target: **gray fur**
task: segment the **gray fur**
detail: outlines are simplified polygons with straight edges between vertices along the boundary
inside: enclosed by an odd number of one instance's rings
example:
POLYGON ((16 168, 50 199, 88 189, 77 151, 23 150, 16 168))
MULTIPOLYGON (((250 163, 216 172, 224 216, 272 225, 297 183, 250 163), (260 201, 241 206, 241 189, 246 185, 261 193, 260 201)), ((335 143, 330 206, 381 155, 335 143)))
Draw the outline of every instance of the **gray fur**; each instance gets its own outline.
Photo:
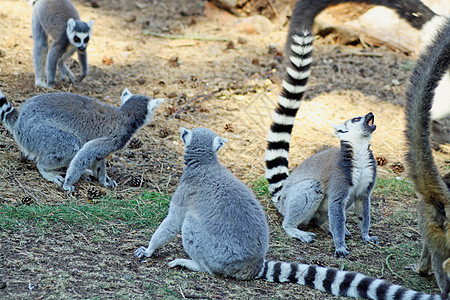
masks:
POLYGON ((53 88, 55 84, 55 78, 57 65, 61 73, 61 78, 64 82, 67 78, 73 83, 82 81, 87 76, 88 72, 87 54, 86 49, 92 33, 93 21, 91 20, 87 23, 80 20, 78 12, 72 3, 68 0, 38 0, 33 6, 32 29, 34 44, 33 52, 35 72, 35 85, 37 86, 53 88), (77 80, 65 64, 65 60, 73 54, 77 52, 82 71, 80 76, 77 80), (48 45, 48 35, 53 39, 49 50, 48 45), (45 69, 47 73, 47 82, 45 79, 45 69))
POLYGON ((39 95, 31 98, 24 103, 19 111, 13 108, 5 99, 0 96, 0 105, 1 120, 14 137, 20 148, 29 159, 36 161, 38 170, 44 178, 57 184, 63 186, 64 190, 70 191, 74 190, 74 184, 88 168, 103 186, 114 188, 117 184, 106 175, 105 160, 110 153, 121 149, 140 128, 150 122, 156 109, 163 101, 162 99, 153 100, 143 95, 132 95, 127 88, 123 93, 123 105, 119 108, 104 104, 95 99, 80 95, 68 93, 55 93, 39 95), (68 167, 65 178, 54 171, 63 167, 68 167))
POLYGON ((277 208, 284 217, 283 226, 287 234, 304 242, 310 242, 314 240, 315 234, 297 229, 298 225, 305 225, 312 221, 327 232, 332 234, 336 250, 334 254, 338 257, 344 257, 349 253, 345 241, 345 236, 350 234, 345 226, 345 211, 355 204, 356 211, 361 224, 361 233, 364 243, 369 241, 377 243, 377 237, 369 236, 370 218, 370 194, 375 182, 376 174, 376 164, 369 146, 370 137, 376 126, 367 124, 374 121, 371 113, 363 117, 359 117, 348 120, 343 124, 334 126, 341 143, 341 147, 327 149, 312 156, 299 165, 288 177, 280 193, 280 201, 276 204, 277 208))
POLYGON ((175 238, 181 230, 183 247, 191 259, 177 258, 168 263, 170 267, 180 266, 195 271, 203 271, 218 275, 244 280, 261 278, 271 282, 290 282, 309 286, 319 290, 341 296, 375 299, 417 299, 440 299, 439 296, 423 295, 413 291, 406 290, 400 286, 387 284, 383 280, 371 278, 362 274, 302 264, 266 261, 265 256, 268 250, 269 236, 268 226, 263 209, 250 190, 218 162, 216 153, 222 146, 225 140, 206 128, 198 128, 190 130, 181 127, 181 137, 185 145, 185 170, 170 203, 169 213, 153 235, 147 247, 140 247, 133 254, 138 257, 151 257, 156 250, 175 238))
POLYGON ((186 168, 178 186, 172 198, 168 215, 155 232, 147 248, 142 247, 136 250, 135 256, 151 256, 155 250, 171 240, 181 231, 183 239, 183 246, 192 260, 177 259, 171 262, 170 266, 182 265, 191 269, 242 279, 250 279, 257 276, 268 248, 268 228, 264 213, 251 191, 218 162, 216 152, 221 148, 214 145, 223 140, 211 131, 205 128, 196 128, 191 131, 181 128, 181 136, 186 146, 185 160, 186 168))

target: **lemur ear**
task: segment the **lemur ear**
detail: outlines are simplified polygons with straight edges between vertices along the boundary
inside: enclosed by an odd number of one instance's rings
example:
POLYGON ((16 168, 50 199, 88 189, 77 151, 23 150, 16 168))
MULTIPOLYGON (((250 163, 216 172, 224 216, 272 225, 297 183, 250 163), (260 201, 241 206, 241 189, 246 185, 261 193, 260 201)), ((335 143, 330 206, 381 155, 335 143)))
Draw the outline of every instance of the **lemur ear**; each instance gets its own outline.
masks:
POLYGON ((228 142, 228 140, 219 136, 217 136, 214 138, 213 145, 213 150, 216 152, 223 147, 226 142, 228 142))
POLYGON ((92 19, 86 24, 89 26, 89 27, 91 31, 94 24, 94 21, 92 19))
POLYGON ((190 145, 192 138, 192 131, 189 130, 183 127, 180 127, 180 136, 186 148, 187 147, 190 145))
POLYGON ((341 133, 345 133, 348 132, 347 127, 343 124, 332 124, 332 126, 335 130, 335 134, 341 133))
POLYGON ((76 24, 75 20, 73 18, 69 18, 67 21, 67 28, 69 31, 73 31, 76 24))
POLYGON ((125 88, 122 93, 121 96, 121 103, 123 104, 128 100, 130 99, 133 94, 127 89, 129 88, 125 88))

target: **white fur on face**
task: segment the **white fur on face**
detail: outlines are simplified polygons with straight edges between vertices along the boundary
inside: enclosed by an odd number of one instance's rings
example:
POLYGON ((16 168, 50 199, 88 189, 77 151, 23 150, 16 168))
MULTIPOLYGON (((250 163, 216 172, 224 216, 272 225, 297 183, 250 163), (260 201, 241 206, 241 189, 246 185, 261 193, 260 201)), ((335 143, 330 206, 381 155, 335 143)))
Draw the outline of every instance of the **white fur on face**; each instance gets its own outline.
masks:
POLYGON ((158 99, 151 100, 148 102, 147 107, 148 112, 146 118, 145 124, 149 124, 152 119, 156 110, 156 108, 160 106, 164 101, 164 99, 162 98, 156 98, 158 99))
POLYGON ((370 134, 365 127, 365 117, 355 117, 346 121, 342 124, 338 124, 332 125, 335 130, 335 133, 339 140, 343 141, 343 140, 347 141, 351 143, 357 143, 364 140, 370 140, 371 136, 371 132, 370 134), (360 118, 357 121, 356 118, 360 118))
POLYGON ((90 28, 89 32, 79 32, 75 31, 76 21, 72 18, 70 18, 67 22, 67 24, 66 33, 70 43, 74 46, 79 50, 81 49, 83 51, 86 49, 91 36, 92 32, 93 21, 92 20, 87 23, 88 27, 90 28))

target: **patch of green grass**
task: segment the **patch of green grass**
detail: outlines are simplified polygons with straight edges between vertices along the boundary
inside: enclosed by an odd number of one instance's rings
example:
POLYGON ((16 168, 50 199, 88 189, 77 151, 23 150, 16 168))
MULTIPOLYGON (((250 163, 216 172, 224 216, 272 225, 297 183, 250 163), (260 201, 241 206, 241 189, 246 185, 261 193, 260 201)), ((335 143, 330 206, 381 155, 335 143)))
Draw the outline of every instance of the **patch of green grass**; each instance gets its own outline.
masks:
POLYGON ((89 225, 102 224, 125 226, 134 228, 155 227, 164 219, 167 214, 169 205, 169 196, 157 193, 144 191, 141 195, 130 199, 107 197, 96 200, 94 203, 67 203, 55 205, 43 205, 35 204, 28 206, 18 206, 0 205, 0 227, 7 228, 25 228, 31 225, 39 227, 48 227, 57 224, 61 224, 81 226, 89 225))
POLYGON ((406 283, 405 285, 414 290, 423 291, 429 293, 436 293, 438 292, 436 288, 437 284, 435 283, 434 276, 430 276, 429 278, 425 278, 414 272, 411 264, 419 261, 422 248, 422 244, 418 241, 410 241, 408 242, 399 244, 389 247, 383 249, 384 255, 384 260, 385 272, 390 272, 398 279, 406 283))
POLYGON ((400 199, 404 197, 410 198, 415 196, 414 188, 412 183, 409 179, 403 178, 404 179, 390 178, 384 178, 378 177, 376 181, 376 186, 375 184, 374 192, 380 195, 384 196, 388 198, 395 198, 400 199))
POLYGON ((268 183, 266 179, 262 176, 254 175, 250 175, 249 178, 249 184, 252 189, 254 192, 256 197, 259 198, 265 198, 270 196, 270 194, 268 188, 268 183))

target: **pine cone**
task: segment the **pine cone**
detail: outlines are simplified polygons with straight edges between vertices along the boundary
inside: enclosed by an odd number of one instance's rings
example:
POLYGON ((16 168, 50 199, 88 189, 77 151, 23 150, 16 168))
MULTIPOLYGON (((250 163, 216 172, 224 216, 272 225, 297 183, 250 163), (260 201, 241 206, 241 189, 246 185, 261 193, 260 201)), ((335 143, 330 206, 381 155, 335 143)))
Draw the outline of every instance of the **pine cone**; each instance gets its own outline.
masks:
POLYGON ((404 167, 402 163, 400 162, 396 162, 391 165, 391 169, 392 169, 394 173, 398 174, 403 172, 404 171, 404 167))
POLYGON ((234 129, 233 124, 229 123, 228 123, 224 125, 224 129, 228 132, 234 132, 234 129))
POLYGON ((382 166, 386 165, 387 161, 387 159, 386 158, 382 156, 378 156, 377 158, 376 156, 376 162, 378 166, 382 166))
POLYGON ((24 196, 23 198, 22 196, 21 203, 21 204, 26 205, 30 205, 34 203, 35 201, 36 200, 29 196, 24 196))
POLYGON ((321 267, 325 267, 326 266, 325 262, 322 261, 317 259, 312 259, 314 260, 311 260, 310 264, 312 265, 316 265, 321 267))
POLYGON ((141 148, 143 146, 143 142, 138 138, 135 137, 131 139, 128 145, 128 148, 133 149, 141 148))
POLYGON ((140 176, 131 176, 129 180, 128 181, 128 185, 132 187, 140 187, 142 185, 143 181, 142 177, 140 176))
POLYGON ((105 194, 103 192, 93 187, 91 188, 89 188, 87 192, 87 198, 91 199, 95 199, 100 198, 105 194))
POLYGON ((170 129, 169 129, 165 127, 164 127, 162 128, 161 128, 159 132, 159 136, 160 138, 164 138, 170 135, 171 133, 170 129))

